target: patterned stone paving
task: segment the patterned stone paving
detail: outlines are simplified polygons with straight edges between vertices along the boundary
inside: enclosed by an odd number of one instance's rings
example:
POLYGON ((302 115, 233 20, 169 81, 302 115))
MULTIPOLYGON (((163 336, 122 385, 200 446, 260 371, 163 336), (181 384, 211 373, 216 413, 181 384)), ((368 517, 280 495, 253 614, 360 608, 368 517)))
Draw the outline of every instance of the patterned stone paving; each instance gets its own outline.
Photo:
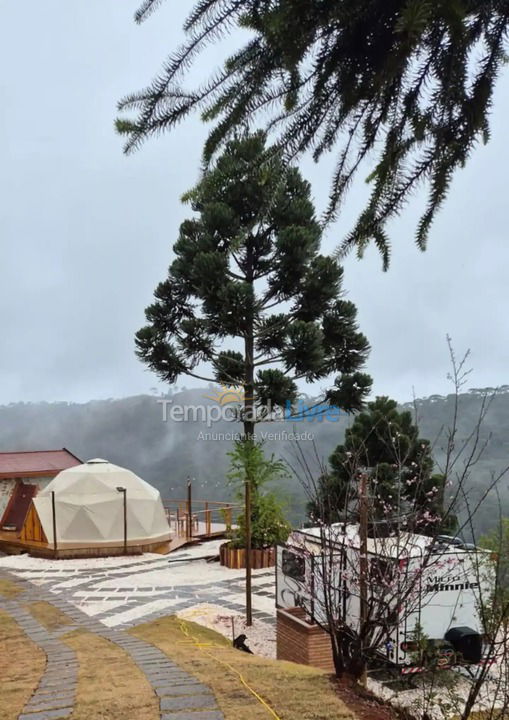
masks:
MULTIPOLYGON (((243 571, 228 571, 203 563, 189 562, 183 571, 183 563, 193 557, 193 553, 186 549, 167 556, 148 555, 135 559, 131 558, 125 559, 125 564, 110 564, 107 558, 93 567, 87 566, 81 567, 74 561, 58 561, 46 569, 42 567, 10 567, 9 571, 19 579, 26 579, 41 588, 48 589, 57 598, 63 597, 80 610, 109 628, 129 628, 143 621, 148 621, 202 604, 218 605, 235 613, 242 613, 244 609, 243 571), (184 562, 175 564, 176 559, 184 562)), ((275 580, 274 569, 266 569, 253 572, 253 602, 254 618, 275 626, 274 584, 275 580)), ((207 543, 192 550, 203 555, 216 550, 216 543, 207 543)))
POLYGON ((19 716, 18 720, 57 720, 67 718, 71 715, 76 697, 78 663, 74 651, 62 642, 59 636, 73 629, 70 625, 53 633, 45 629, 24 609, 23 605, 34 600, 49 602, 72 619, 79 628, 90 631, 117 645, 127 653, 145 676, 159 700, 161 720, 224 720, 224 716, 218 708, 214 695, 209 688, 181 669, 157 648, 120 630, 107 629, 103 624, 87 615, 63 597, 55 597, 51 591, 35 587, 25 578, 15 577, 0 568, 0 575, 16 582, 25 591, 18 600, 2 600, 2 606, 18 623, 34 643, 46 652, 47 662, 44 674, 35 692, 19 716))

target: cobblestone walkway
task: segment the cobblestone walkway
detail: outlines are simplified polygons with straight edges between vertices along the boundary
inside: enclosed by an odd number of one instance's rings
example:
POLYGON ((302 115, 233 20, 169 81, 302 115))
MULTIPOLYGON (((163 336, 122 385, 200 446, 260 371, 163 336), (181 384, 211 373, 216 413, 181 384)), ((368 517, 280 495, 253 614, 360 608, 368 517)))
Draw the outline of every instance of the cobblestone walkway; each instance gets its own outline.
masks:
POLYGON ((57 639, 34 619, 30 613, 23 608, 20 602, 2 599, 2 607, 19 625, 33 642, 37 645, 46 653, 47 661, 45 671, 35 692, 20 715, 18 720, 49 720, 69 717, 74 706, 76 693, 78 664, 74 651, 57 639))
MULTIPOLYGON (((48 566, 7 569, 18 579, 26 579, 41 589, 50 590, 54 598, 64 597, 76 607, 110 628, 128 628, 138 624, 142 620, 146 622, 202 604, 218 605, 235 613, 242 614, 245 608, 244 571, 226 570, 207 565, 203 569, 203 579, 190 582, 178 574, 179 561, 185 562, 193 556, 189 549, 184 549, 168 556, 144 556, 128 559, 124 565, 109 563, 108 559, 94 567, 81 567, 65 562, 58 561, 48 566)), ((271 568, 253 572, 253 614, 255 619, 275 627, 275 570, 271 568)), ((195 552, 203 554, 213 554, 220 542, 206 544, 195 552)), ((189 564, 190 570, 199 566, 194 562, 189 564)))
POLYGON ((78 628, 91 632, 115 644, 125 651, 146 677, 159 701, 161 720, 225 720, 210 689, 195 678, 182 670, 157 648, 120 630, 110 629, 97 620, 85 614, 67 600, 10 573, 0 569, 0 576, 13 581, 25 591, 18 600, 2 600, 2 606, 18 623, 34 643, 41 647, 47 656, 46 670, 34 694, 20 715, 18 720, 54 720, 68 718, 71 714, 75 703, 78 665, 74 651, 60 640, 61 635, 78 628), (71 618, 76 624, 51 632, 42 627, 22 606, 34 601, 46 601, 71 618))

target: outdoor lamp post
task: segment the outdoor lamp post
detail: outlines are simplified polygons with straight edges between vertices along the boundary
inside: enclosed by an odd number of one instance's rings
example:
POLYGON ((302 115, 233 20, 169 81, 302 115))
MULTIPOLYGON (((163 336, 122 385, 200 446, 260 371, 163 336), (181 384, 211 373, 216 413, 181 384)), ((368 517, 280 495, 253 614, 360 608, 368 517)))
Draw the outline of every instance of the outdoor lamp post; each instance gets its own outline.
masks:
POLYGON ((127 491, 125 487, 117 487, 116 489, 118 492, 123 494, 123 508, 124 530, 124 555, 127 555, 127 500, 126 495, 127 491))
POLYGON ((188 477, 187 486, 187 516, 186 537, 191 539, 193 530, 192 521, 192 481, 190 477, 188 477))
POLYGON ((52 508, 52 515, 53 537, 53 543, 54 557, 57 558, 57 544, 56 513, 56 507, 55 492, 53 491, 51 492, 52 508))

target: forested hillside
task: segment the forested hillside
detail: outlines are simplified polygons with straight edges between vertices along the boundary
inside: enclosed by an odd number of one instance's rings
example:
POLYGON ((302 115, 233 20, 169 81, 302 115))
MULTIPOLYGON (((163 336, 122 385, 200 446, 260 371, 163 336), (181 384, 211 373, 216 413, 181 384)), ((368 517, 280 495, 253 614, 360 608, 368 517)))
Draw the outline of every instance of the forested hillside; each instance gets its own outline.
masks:
MULTIPOLYGON (((454 476, 462 475, 467 457, 476 444, 477 451, 473 456, 473 463, 466 479, 467 494, 460 509, 460 515, 465 518, 467 501, 471 510, 476 508, 475 527, 477 531, 484 532, 498 520, 500 512, 509 517, 509 473, 503 473, 509 466, 509 386, 504 386, 496 392, 493 388, 473 389, 459 397, 456 427, 455 452, 459 451, 468 441, 467 448, 456 463, 454 476), (501 476, 495 487, 476 510, 487 489, 492 486, 497 476, 501 476), (480 414, 484 414, 484 420, 480 420, 480 414)), ((455 414, 455 395, 450 395, 446 397, 435 395, 405 406, 409 409, 415 409, 422 437, 428 438, 434 445, 434 454, 438 471, 444 460, 447 437, 455 414)))
MULTIPOLYGON (((194 478, 195 495, 211 500, 229 498, 230 492, 224 481, 229 459, 226 454, 232 445, 229 435, 240 431, 240 424, 218 420, 209 428, 201 421, 175 422, 169 418, 164 422, 161 399, 153 396, 138 396, 117 400, 93 401, 82 405, 63 403, 14 404, 0 407, 0 450, 27 450, 66 447, 84 460, 94 457, 101 457, 130 468, 157 487, 166 498, 183 496, 187 477, 194 478)), ((472 471, 469 481, 469 496, 473 504, 494 476, 509 464, 509 388, 505 388, 492 401, 481 431, 481 443, 487 444, 484 454, 472 471)), ((272 452, 295 464, 295 443, 290 433, 307 434, 299 443, 313 465, 315 449, 324 460, 342 439, 350 419, 343 415, 338 422, 279 422, 260 426, 258 432, 273 434, 280 437, 266 440, 267 452, 272 452)), ((454 410, 454 397, 435 396, 415 401, 415 405, 422 436, 434 442, 438 468, 443 460, 446 432, 452 421, 454 410)), ((458 421, 457 447, 470 436, 477 423, 482 401, 481 391, 472 391, 460 397, 458 421)), ((305 496, 298 480, 290 476, 281 489, 287 499, 292 520, 296 523, 304 518, 305 496)), ((172 405, 186 406, 213 405, 213 401, 205 397, 212 391, 205 388, 201 390, 185 390, 170 396, 172 405)), ((498 514, 498 501, 494 493, 480 511, 476 523, 477 529, 483 532, 495 522, 498 514)), ((509 476, 502 478, 498 485, 503 511, 509 516, 509 476)))

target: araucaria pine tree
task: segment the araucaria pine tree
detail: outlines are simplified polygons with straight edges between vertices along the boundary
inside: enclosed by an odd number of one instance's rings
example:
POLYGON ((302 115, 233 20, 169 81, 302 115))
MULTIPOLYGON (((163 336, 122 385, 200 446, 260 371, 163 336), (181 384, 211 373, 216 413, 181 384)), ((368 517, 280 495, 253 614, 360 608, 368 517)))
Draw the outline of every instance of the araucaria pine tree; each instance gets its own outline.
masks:
MULTIPOLYGON (((325 399, 347 411, 360 410, 371 385, 370 377, 360 372, 369 350, 368 341, 357 329, 355 305, 342 298, 342 270, 335 259, 319 254, 321 232, 310 196, 310 187, 296 168, 287 166, 280 153, 266 148, 263 133, 231 140, 213 167, 206 171, 196 188, 186 195, 196 216, 182 223, 168 277, 156 288, 155 301, 145 312, 149 324, 136 334, 137 355, 166 382, 172 384, 182 375, 244 388, 244 404, 241 415, 244 427, 243 441, 255 449, 255 422, 293 403, 297 395, 297 381, 315 381, 337 376, 325 399)), ((251 623, 250 587, 251 509, 250 493, 254 483, 248 462, 245 481, 247 623, 251 623)))
POLYGON ((419 432, 409 411, 399 411, 396 402, 386 397, 379 397, 363 412, 357 415, 351 427, 346 430, 344 443, 338 446, 330 458, 330 471, 322 475, 319 481, 316 495, 309 504, 308 510, 312 520, 320 520, 328 523, 343 521, 357 522, 359 509, 359 477, 364 473, 367 477, 369 518, 380 527, 384 520, 388 530, 414 531, 421 534, 436 535, 439 531, 454 530, 456 517, 444 511, 444 476, 433 474, 434 466, 430 442, 419 437, 419 432))
POLYGON ((231 140, 213 167, 205 172, 197 186, 185 196, 196 215, 181 225, 179 238, 173 248, 175 256, 167 278, 155 290, 155 302, 145 311, 148 323, 136 336, 137 354, 162 380, 172 384, 182 375, 244 388, 245 398, 242 416, 246 438, 252 438, 256 421, 296 400, 298 381, 315 381, 335 377, 325 399, 347 411, 360 410, 371 385, 370 377, 360 372, 368 354, 369 344, 356 325, 356 306, 342 297, 342 269, 335 259, 319 254, 321 234, 310 195, 310 187, 296 168, 286 166, 279 154, 266 147, 264 134, 260 133, 231 140))
MULTIPOLYGON (((290 158, 309 150, 316 159, 335 150, 337 162, 331 189, 328 218, 334 218, 354 177, 370 162, 367 174, 373 191, 344 247, 355 245, 360 253, 369 241, 375 242, 388 265, 390 246, 386 223, 400 211, 414 190, 425 184, 430 198, 417 229, 416 242, 424 250, 432 222, 447 194, 454 172, 465 164, 475 147, 489 138, 489 118, 496 82, 506 63, 509 16, 507 0, 196 0, 184 27, 188 39, 169 58, 148 88, 121 101, 120 109, 135 112, 133 118, 118 120, 118 129, 127 135, 127 151, 137 147, 146 137, 171 129, 194 110, 213 123, 205 151, 207 159, 238 129, 266 123, 290 158), (201 64, 201 82, 184 86, 193 62, 201 60, 201 52, 212 43, 220 44, 239 27, 250 32, 247 41, 238 47, 222 66, 206 72, 201 64)), ((135 18, 144 21, 164 0, 144 0, 135 18)))

